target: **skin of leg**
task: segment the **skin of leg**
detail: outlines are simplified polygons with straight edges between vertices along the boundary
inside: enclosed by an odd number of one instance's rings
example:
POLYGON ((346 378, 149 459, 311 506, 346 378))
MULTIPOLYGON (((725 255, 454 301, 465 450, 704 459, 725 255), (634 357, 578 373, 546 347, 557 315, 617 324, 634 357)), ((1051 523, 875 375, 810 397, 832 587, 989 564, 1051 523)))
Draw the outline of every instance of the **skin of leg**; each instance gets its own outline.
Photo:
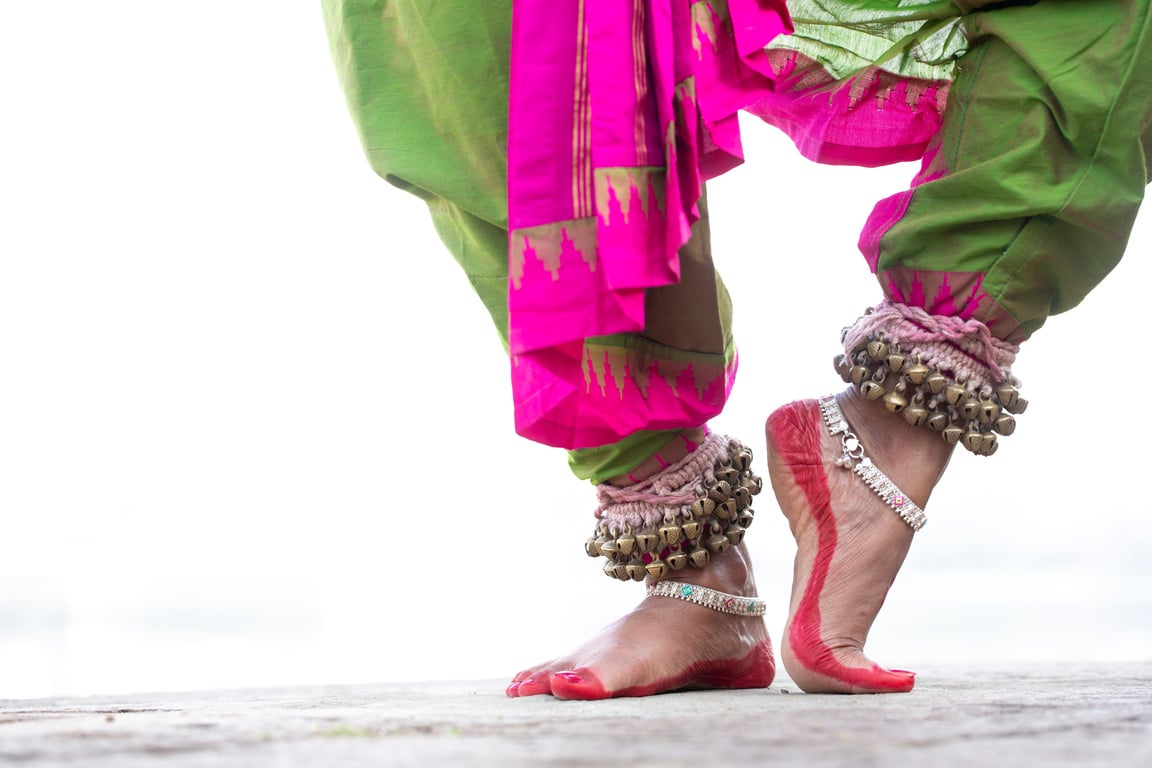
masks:
MULTIPOLYGON (((325 0, 324 6, 334 58, 372 166, 384 179, 426 200, 442 240, 468 274, 507 347, 506 291, 508 282, 506 199, 507 73, 510 3, 503 0, 481 10, 459 3, 394 3, 381 15, 378 4, 367 0, 325 0)), ((590 682, 599 674, 600 693, 653 691, 687 684, 768 685, 773 670, 762 619, 744 619, 718 614, 682 601, 661 598, 642 602, 636 613, 612 626, 599 639, 547 666, 553 672, 583 666, 590 682), (630 646, 626 655, 611 648, 630 646)), ((681 283, 651 292, 645 303, 649 317, 644 338, 677 350, 724 355, 728 347, 727 296, 710 266, 706 216, 681 254, 681 283)), ((706 573, 688 577, 719 589, 744 595, 753 588, 743 549, 722 556, 706 573)), ((662 461, 674 461, 683 445, 675 429, 655 438, 662 461)), ((511 692, 523 695, 546 690, 546 684, 523 684, 529 674, 521 674, 511 692)), ((647 459, 631 472, 636 477, 654 469, 647 459)), ((588 695, 597 691, 576 686, 568 696, 588 695)))
MULTIPOLYGON (((932 313, 977 317, 1001 338, 1019 342, 1041 325, 1049 314, 1074 306, 1107 272, 1121 255, 1147 180, 1141 133, 1146 135, 1152 101, 1145 73, 1150 61, 1148 1, 1107 0, 1098 4, 1048 3, 993 6, 964 20, 971 48, 960 63, 940 132, 925 157, 925 167, 899 218, 890 218, 891 206, 880 206, 860 242, 890 299, 926 307, 932 313)), ((824 428, 814 402, 787 405, 768 419, 770 479, 798 542, 796 577, 781 654, 787 670, 804 690, 849 692, 908 690, 913 679, 877 668, 862 655, 862 644, 909 547, 912 533, 856 476, 830 463, 839 450, 824 428)), ((852 390, 841 398, 846 415, 874 462, 917 503, 924 505, 952 450, 931 432, 906 426, 852 390)))
MULTIPOLYGON (((682 601, 660 597, 647 597, 630 613, 575 650, 520 672, 506 689, 509 696, 549 694, 566 699, 594 699, 618 696, 638 696, 685 688, 733 688, 768 687, 776 672, 769 637, 761 617, 736 617, 682 601)), ((706 353, 722 352, 727 344, 728 328, 719 307, 728 300, 715 275, 710 259, 706 210, 701 200, 702 219, 694 226, 692 238, 681 251, 681 281, 675 285, 650 291, 646 301, 647 320, 645 337, 671 347, 706 353)), ((755 583, 746 547, 740 544, 715 557, 705 570, 690 568, 667 577, 738 595, 755 595, 755 583)), ((703 440, 703 428, 689 428, 640 464, 606 482, 625 486, 647 477, 688 454, 687 444, 703 440)))
MULTIPOLYGON (((869 630, 910 547, 913 531, 856 474, 833 463, 841 453, 840 438, 829 434, 814 400, 785 405, 770 416, 767 427, 769 478, 797 543, 791 603, 780 652, 786 670, 799 687, 808 692, 864 693, 908 691, 914 685, 914 674, 880 668, 865 657, 862 650, 869 630)), ((933 432, 909 427, 850 388, 838 398, 845 415, 869 456, 914 502, 923 507, 948 463, 952 449, 933 432)))

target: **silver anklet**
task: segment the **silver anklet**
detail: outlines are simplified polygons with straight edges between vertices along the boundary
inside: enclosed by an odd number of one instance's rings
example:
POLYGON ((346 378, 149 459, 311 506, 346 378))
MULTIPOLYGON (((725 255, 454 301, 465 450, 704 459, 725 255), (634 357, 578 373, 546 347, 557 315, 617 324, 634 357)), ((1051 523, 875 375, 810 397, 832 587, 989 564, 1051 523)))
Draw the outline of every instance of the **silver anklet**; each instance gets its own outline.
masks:
POLYGON ((668 597, 693 603, 720 612, 740 616, 764 616, 766 608, 765 603, 757 598, 742 597, 725 593, 702 586, 673 581, 661 581, 648 587, 647 592, 648 596, 668 597))
POLYGON ((919 531, 928 521, 922 509, 897 487, 865 454, 859 439, 852 431, 834 395, 829 395, 818 400, 822 415, 831 435, 842 435, 843 453, 836 461, 837 466, 852 470, 864 480, 867 485, 915 531, 919 531))

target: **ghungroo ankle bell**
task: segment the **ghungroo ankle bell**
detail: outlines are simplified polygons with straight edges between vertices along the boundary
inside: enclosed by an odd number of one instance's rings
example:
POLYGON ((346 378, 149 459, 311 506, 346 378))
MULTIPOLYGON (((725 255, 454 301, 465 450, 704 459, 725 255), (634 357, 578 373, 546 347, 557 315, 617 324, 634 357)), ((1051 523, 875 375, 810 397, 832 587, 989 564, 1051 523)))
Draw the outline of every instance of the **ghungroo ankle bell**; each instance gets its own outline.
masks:
POLYGON ((998 437, 1012 435, 1016 426, 1015 416, 1024 412, 1028 402, 1019 395, 1017 382, 1007 367, 1015 360, 1016 346, 992 337, 986 326, 975 320, 931 315, 919 308, 885 302, 865 314, 841 334, 846 351, 834 359, 834 367, 841 379, 855 388, 867 401, 880 401, 889 412, 900 415, 909 426, 929 428, 950 445, 960 444, 974 454, 989 456, 998 450, 998 437))
POLYGON ((604 557, 607 561, 602 572, 614 579, 639 581, 647 577, 655 580, 688 567, 705 568, 713 557, 741 543, 754 518, 752 499, 763 490, 763 480, 751 470, 752 451, 734 439, 710 434, 694 452, 652 477, 628 487, 597 486, 601 504, 596 514, 600 521, 594 533, 584 544, 589 557, 604 557))

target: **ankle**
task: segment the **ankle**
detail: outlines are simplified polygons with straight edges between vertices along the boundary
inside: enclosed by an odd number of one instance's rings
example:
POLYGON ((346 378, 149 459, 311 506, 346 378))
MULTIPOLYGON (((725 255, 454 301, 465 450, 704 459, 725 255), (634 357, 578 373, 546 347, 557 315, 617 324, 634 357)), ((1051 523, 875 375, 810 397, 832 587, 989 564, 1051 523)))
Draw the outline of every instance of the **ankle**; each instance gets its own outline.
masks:
POLYGON ((912 427, 886 410, 881 402, 867 400, 853 387, 849 386, 837 399, 849 423, 858 436, 872 461, 920 506, 924 506, 948 465, 955 446, 943 441, 936 433, 920 428, 912 427))
POLYGON ((648 579, 648 585, 664 580, 679 581, 741 596, 753 596, 757 593, 749 554, 746 545, 742 543, 713 556, 708 566, 703 569, 686 569, 680 572, 669 573, 663 579, 648 579))

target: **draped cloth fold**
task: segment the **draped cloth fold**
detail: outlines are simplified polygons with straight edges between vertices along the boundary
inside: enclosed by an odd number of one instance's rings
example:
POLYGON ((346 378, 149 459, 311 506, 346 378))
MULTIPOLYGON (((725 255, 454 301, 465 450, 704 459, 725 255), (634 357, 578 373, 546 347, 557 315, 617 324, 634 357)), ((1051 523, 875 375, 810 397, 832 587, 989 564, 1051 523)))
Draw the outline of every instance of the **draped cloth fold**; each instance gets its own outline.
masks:
POLYGON ((537 441, 574 449, 605 444, 638 430, 671 428, 705 421, 722 408, 735 375, 735 357, 718 366, 694 365, 586 345, 588 337, 643 332, 645 290, 679 280, 679 248, 689 239, 704 181, 742 162, 737 112, 773 90, 772 69, 764 47, 791 27, 783 0, 524 0, 513 5, 508 158, 509 262, 509 336, 517 432, 537 441))
POLYGON ((646 290, 679 280, 679 248, 688 240, 703 182, 743 162, 737 114, 744 109, 787 131, 805 155, 822 162, 875 165, 917 158, 940 125, 957 37, 954 24, 961 14, 955 5, 926 2, 918 19, 905 8, 893 20, 880 11, 891 2, 843 4, 858 17, 864 5, 878 6, 865 18, 852 18, 851 43, 865 52, 846 59, 825 11, 809 34, 795 37, 789 7, 805 12, 812 3, 776 0, 517 0, 513 6, 508 155, 509 271, 509 336, 517 432, 534 440, 571 449, 607 444, 639 430, 668 429, 703 423, 722 409, 735 377, 734 349, 721 365, 684 364, 587 342, 606 335, 643 333, 646 290), (916 50, 915 56, 884 54, 889 48, 916 50))

